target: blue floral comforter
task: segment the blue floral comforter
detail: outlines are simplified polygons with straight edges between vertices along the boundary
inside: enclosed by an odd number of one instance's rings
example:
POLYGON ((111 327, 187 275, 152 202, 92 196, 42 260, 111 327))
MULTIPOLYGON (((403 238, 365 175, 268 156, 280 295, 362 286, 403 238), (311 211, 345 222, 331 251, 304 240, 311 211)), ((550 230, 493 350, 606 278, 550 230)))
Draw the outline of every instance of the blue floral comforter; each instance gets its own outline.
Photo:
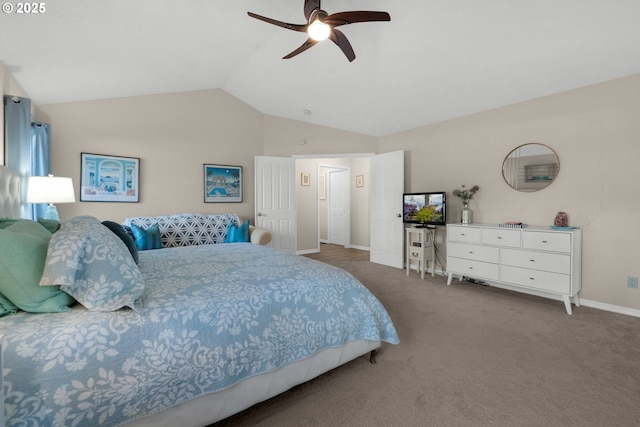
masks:
POLYGON ((360 283, 344 270, 305 258, 246 243, 173 248, 140 252, 140 266, 146 285, 141 312, 125 309, 110 313, 90 312, 78 304, 68 313, 40 314, 19 313, 0 318, 0 332, 4 337, 4 407, 7 426, 56 426, 115 425, 174 406, 196 397, 223 389, 245 378, 274 370, 283 365, 306 358, 323 349, 360 339, 380 340, 397 345, 399 340, 391 320, 380 302, 360 283))

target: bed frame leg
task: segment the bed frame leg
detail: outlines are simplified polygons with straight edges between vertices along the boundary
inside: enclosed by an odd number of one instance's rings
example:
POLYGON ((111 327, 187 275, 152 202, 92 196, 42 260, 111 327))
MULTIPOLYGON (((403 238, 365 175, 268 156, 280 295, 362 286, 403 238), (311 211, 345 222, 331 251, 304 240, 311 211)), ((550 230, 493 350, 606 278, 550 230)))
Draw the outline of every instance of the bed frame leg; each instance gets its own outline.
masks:
POLYGON ((375 349, 370 352, 370 362, 371 364, 375 364, 377 363, 376 359, 377 353, 378 355, 379 350, 375 349))

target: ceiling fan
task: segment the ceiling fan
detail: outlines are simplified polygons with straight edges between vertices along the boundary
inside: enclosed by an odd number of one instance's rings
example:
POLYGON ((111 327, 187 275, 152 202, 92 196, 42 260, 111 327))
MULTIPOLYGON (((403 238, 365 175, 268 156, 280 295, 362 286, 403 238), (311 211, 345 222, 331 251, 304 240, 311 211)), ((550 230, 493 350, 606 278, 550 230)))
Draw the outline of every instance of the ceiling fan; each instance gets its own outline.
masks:
POLYGON ((251 12, 247 12, 249 16, 275 25, 295 31, 308 33, 309 37, 300 47, 282 58, 289 59, 307 50, 319 42, 328 38, 332 40, 342 51, 350 62, 354 60, 356 56, 350 43, 344 34, 335 27, 361 22, 386 21, 390 21, 390 16, 387 12, 365 11, 358 11, 340 12, 329 15, 321 8, 320 0, 305 0, 304 5, 304 14, 308 24, 291 24, 269 18, 251 12))

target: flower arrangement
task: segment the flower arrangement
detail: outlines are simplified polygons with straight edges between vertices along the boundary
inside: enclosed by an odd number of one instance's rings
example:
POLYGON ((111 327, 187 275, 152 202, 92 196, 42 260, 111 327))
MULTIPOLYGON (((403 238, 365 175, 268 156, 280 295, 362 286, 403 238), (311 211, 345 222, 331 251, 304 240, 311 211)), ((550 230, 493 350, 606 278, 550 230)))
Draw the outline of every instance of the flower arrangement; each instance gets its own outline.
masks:
POLYGON ((453 190, 453 195, 460 198, 465 206, 466 205, 467 205, 479 189, 479 186, 475 185, 469 189, 464 188, 467 186, 463 185, 462 184, 462 189, 457 189, 453 190))

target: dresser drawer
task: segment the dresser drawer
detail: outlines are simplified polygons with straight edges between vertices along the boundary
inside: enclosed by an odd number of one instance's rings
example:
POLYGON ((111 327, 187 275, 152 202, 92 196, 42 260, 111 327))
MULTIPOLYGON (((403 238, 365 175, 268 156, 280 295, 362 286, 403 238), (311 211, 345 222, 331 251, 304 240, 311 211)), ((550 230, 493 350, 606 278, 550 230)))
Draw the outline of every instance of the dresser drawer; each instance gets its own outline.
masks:
POLYGON ((501 264, 512 266, 564 274, 570 274, 571 270, 571 256, 560 254, 529 251, 524 251, 509 249, 501 249, 501 264))
POLYGON ((514 247, 518 248, 521 246, 520 235, 520 230, 498 229, 482 229, 482 244, 503 246, 504 247, 514 247))
POLYGON ((530 249, 570 253, 571 249, 571 233, 553 232, 545 232, 525 231, 523 234, 523 249, 530 249))
POLYGON ((571 284, 569 275, 555 273, 515 267, 503 265, 500 269, 501 279, 502 282, 511 283, 535 289, 565 294, 570 294, 570 290, 571 284))
POLYGON ((447 241, 454 241, 470 243, 481 243, 481 229, 476 227, 460 226, 447 226, 447 241))
POLYGON ((447 255, 452 257, 463 258, 480 261, 495 263, 499 263, 499 248, 493 247, 474 245, 460 243, 450 242, 447 247, 447 255))
POLYGON ((484 262, 472 260, 453 257, 447 257, 447 268, 450 273, 455 273, 478 278, 483 278, 489 280, 498 280, 499 276, 499 269, 498 264, 484 262))

